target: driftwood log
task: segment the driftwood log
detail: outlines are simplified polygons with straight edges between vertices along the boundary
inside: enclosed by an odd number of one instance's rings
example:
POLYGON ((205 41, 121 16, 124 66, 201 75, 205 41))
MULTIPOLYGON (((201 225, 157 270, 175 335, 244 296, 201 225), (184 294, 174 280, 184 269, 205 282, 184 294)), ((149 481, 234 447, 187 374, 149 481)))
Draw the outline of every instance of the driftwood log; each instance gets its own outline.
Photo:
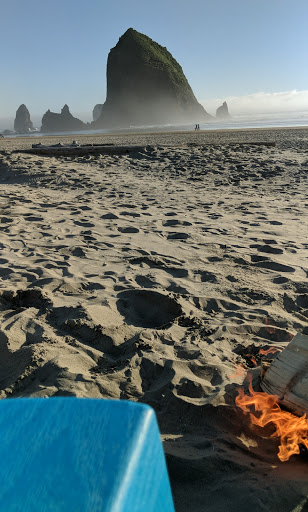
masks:
POLYGON ((299 415, 306 413, 308 414, 308 335, 297 334, 284 350, 277 356, 264 374, 263 380, 261 382, 261 387, 264 392, 278 396, 281 404, 291 411, 299 415))
MULTIPOLYGON (((16 150, 14 152, 35 154, 49 156, 62 156, 96 154, 123 154, 145 150, 145 148, 152 148, 157 147, 152 145, 124 145, 104 144, 97 144, 81 145, 72 143, 72 145, 66 145, 58 144, 50 146, 46 146, 39 144, 33 144, 32 148, 16 150)), ((194 147, 205 148, 211 146, 249 146, 251 145, 273 147, 277 144, 274 142, 265 141, 263 142, 233 142, 235 143, 230 142, 223 144, 211 143, 201 144, 197 143, 179 144, 159 144, 160 147, 173 148, 187 148, 194 147)))
POLYGON ((39 155, 54 156, 75 156, 93 154, 121 154, 130 153, 135 151, 139 151, 145 148, 147 146, 134 146, 136 145, 116 146, 111 144, 109 145, 104 145, 64 146, 49 146, 33 147, 28 149, 18 150, 16 152, 35 154, 39 155))

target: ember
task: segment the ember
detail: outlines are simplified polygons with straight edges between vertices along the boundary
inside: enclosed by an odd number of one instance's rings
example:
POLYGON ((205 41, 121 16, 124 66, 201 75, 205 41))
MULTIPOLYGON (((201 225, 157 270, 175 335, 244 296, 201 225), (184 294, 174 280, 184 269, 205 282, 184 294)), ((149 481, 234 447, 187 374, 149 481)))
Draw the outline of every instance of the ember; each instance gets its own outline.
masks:
POLYGON ((257 366, 257 364, 258 364, 255 356, 250 354, 245 354, 245 357, 250 358, 251 363, 255 366, 257 366))
POLYGON ((281 351, 281 349, 280 348, 270 347, 270 348, 266 350, 262 349, 259 350, 259 354, 262 355, 268 356, 267 355, 276 353, 277 351, 281 351))
POLYGON ((254 392, 250 378, 249 391, 251 395, 245 395, 244 390, 240 387, 239 393, 235 400, 236 405, 241 408, 244 412, 249 414, 251 423, 263 428, 270 424, 274 426, 275 430, 270 437, 276 438, 280 438, 280 443, 278 457, 283 462, 287 461, 294 454, 300 454, 300 445, 305 446, 308 450, 308 420, 306 416, 298 417, 291 413, 281 409, 278 403, 278 396, 272 395, 262 392, 254 392))
POLYGON ((274 334, 276 330, 276 327, 271 323, 272 321, 270 319, 266 318, 264 319, 265 327, 265 328, 269 334, 274 334))
POLYGON ((233 374, 228 376, 229 380, 233 380, 237 378, 238 377, 243 377, 246 375, 246 371, 242 363, 238 365, 235 365, 236 369, 234 373, 233 374))

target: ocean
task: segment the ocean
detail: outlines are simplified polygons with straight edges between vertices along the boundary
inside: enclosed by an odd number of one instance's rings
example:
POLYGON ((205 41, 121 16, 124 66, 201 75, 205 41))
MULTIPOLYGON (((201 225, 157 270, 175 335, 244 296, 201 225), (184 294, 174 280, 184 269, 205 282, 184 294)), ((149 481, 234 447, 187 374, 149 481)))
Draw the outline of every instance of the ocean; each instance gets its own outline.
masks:
POLYGON ((96 130, 85 130, 76 132, 62 132, 42 133, 38 131, 27 135, 10 135, 10 137, 25 137, 23 136, 35 137, 53 135, 66 135, 69 133, 72 135, 85 134, 97 134, 148 131, 186 131, 194 130, 195 125, 199 122, 200 130, 232 130, 256 128, 299 127, 308 127, 308 109, 307 111, 295 112, 270 113, 243 115, 232 116, 232 119, 219 121, 215 120, 204 123, 200 123, 196 118, 196 124, 175 125, 168 124, 166 125, 157 125, 131 126, 130 128, 113 130, 104 129, 96 130))
POLYGON ((308 109, 307 111, 295 112, 269 113, 233 116, 231 119, 223 122, 219 122, 213 121, 210 128, 209 125, 200 124, 200 129, 238 129, 261 128, 293 127, 299 127, 308 126, 308 109))

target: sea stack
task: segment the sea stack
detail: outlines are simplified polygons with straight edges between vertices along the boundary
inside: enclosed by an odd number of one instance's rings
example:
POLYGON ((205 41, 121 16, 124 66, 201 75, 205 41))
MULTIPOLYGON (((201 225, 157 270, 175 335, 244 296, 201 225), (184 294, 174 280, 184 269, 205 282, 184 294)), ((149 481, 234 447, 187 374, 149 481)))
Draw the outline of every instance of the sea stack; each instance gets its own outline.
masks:
POLYGON ((86 129, 87 125, 80 120, 72 116, 67 105, 64 105, 60 113, 54 113, 49 110, 45 113, 42 120, 41 132, 75 131, 86 129))
POLYGON ((93 121, 96 121, 100 116, 102 112, 103 104, 96 104, 94 108, 92 113, 93 117, 93 121))
POLYGON ((229 115, 228 107, 226 102, 224 102, 216 111, 216 118, 219 119, 230 119, 231 117, 230 113, 229 115))
POLYGON ((27 133, 32 130, 33 130, 33 125, 30 118, 30 114, 25 104, 23 104, 17 109, 16 114, 16 116, 14 122, 14 130, 19 133, 27 133))
POLYGON ((100 117, 92 124, 96 127, 104 128, 170 124, 185 123, 196 123, 209 120, 212 118, 197 101, 181 67, 166 48, 155 42, 147 36, 130 28, 120 38, 116 46, 110 50, 107 65, 107 98, 102 107, 100 117))

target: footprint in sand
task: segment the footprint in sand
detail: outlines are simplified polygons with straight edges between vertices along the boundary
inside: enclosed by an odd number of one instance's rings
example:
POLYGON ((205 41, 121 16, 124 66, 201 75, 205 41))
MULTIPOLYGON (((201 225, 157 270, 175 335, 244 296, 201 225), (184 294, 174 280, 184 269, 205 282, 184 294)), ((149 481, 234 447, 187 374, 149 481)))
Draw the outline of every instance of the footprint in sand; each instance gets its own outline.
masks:
POLYGON ((124 216, 139 217, 140 217, 140 214, 135 212, 127 211, 123 211, 119 213, 121 214, 119 215, 124 216))
POLYGON ((80 221, 74 221, 74 224, 78 226, 87 227, 95 227, 95 224, 92 223, 86 220, 82 220, 80 221))
POLYGON ((4 280, 9 279, 10 275, 15 272, 14 271, 8 267, 1 266, 0 269, 0 276, 2 280, 4 280))
POLYGON ((139 229, 132 226, 128 226, 126 227, 118 227, 118 231, 120 231, 122 233, 138 233, 139 231, 139 229))
POLYGON ((26 221, 37 222, 43 221, 43 217, 39 216, 35 216, 30 214, 27 214, 27 217, 25 214, 24 218, 26 221))
MULTIPOLYGON (((189 361, 191 358, 190 353, 186 359, 187 367, 185 371, 185 376, 181 378, 179 382, 176 386, 176 393, 178 397, 183 399, 187 398, 200 399, 208 397, 217 391, 217 387, 223 382, 222 373, 218 368, 214 366, 193 361, 194 360, 189 361)), ((180 350, 177 354, 178 357, 184 356, 180 350)), ((198 358, 197 353, 194 357, 198 358)))
POLYGON ((289 282, 289 278, 288 280, 287 278, 282 276, 277 276, 279 277, 275 277, 272 282, 275 284, 285 284, 289 282))
POLYGON ((158 292, 150 290, 126 290, 119 293, 118 296, 117 307, 120 314, 124 317, 127 324, 145 328, 161 328, 173 321, 182 314, 182 308, 173 298, 158 292))
POLYGON ((188 277, 188 271, 178 266, 181 262, 175 259, 171 258, 162 257, 152 250, 152 255, 144 251, 140 250, 141 256, 134 257, 130 259, 130 263, 135 265, 139 265, 145 268, 160 268, 165 271, 170 273, 174 277, 188 277))
POLYGON ((123 203, 119 205, 123 208, 128 208, 132 209, 137 208, 137 205, 133 204, 131 204, 123 203))
POLYGON ((181 226, 190 226, 193 224, 187 221, 183 221, 176 219, 171 219, 162 224, 164 227, 181 226))
POLYGON ((259 258, 263 258, 260 260, 255 259, 258 257, 253 257, 255 258, 253 259, 252 257, 252 261, 254 265, 255 266, 261 268, 272 270, 279 272, 295 272, 295 268, 292 267, 287 265, 282 264, 266 258, 260 257, 259 258))
POLYGON ((119 219, 119 217, 113 213, 112 212, 108 212, 110 213, 107 213, 101 216, 100 218, 105 219, 112 220, 119 219))
POLYGON ((217 282, 217 278, 215 274, 211 272, 207 271, 201 271, 197 270, 199 271, 194 271, 193 273, 196 281, 201 282, 209 282, 213 283, 217 282))
POLYGON ((14 219, 10 217, 3 216, 2 218, 1 216, 0 223, 3 224, 8 224, 12 222, 13 222, 14 219))
POLYGON ((156 288, 164 286, 166 290, 169 285, 169 281, 164 281, 161 277, 160 279, 155 276, 148 274, 150 275, 136 275, 135 277, 135 281, 140 287, 145 288, 156 288))
POLYGON ((188 233, 182 232, 169 232, 167 236, 167 239, 170 240, 185 240, 191 237, 190 236, 188 233))
POLYGON ((4 300, 7 309, 12 310, 18 310, 21 308, 30 308, 34 307, 40 310, 44 310, 52 303, 46 293, 37 288, 32 288, 32 289, 12 291, 10 290, 6 290, 1 292, 0 299, 4 300))
POLYGON ((84 251, 81 247, 70 248, 69 252, 71 252, 72 256, 79 257, 77 258, 82 258, 86 257, 86 253, 84 251))
POLYGON ((154 361, 145 355, 144 355, 141 361, 139 373, 140 374, 141 382, 142 389, 145 395, 149 399, 153 399, 161 396, 165 389, 170 387, 170 384, 175 375, 175 370, 171 367, 170 363, 160 364, 154 361))
MULTIPOLYGON (((282 254, 283 252, 283 250, 277 247, 273 247, 270 245, 264 244, 266 245, 257 245, 257 244, 253 246, 260 252, 271 254, 282 254)), ((253 247, 252 245, 251 247, 253 247)))

